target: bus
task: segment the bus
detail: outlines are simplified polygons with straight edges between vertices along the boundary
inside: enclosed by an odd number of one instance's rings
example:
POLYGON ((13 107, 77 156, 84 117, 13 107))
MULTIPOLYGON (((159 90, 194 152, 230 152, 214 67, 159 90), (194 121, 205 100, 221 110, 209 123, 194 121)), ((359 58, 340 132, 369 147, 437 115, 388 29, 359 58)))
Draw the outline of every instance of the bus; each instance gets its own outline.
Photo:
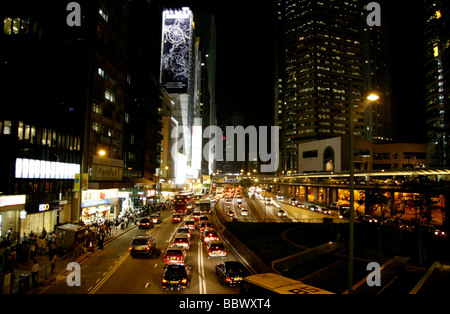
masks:
POLYGON ((180 214, 185 215, 193 211, 195 204, 193 193, 189 192, 182 192, 175 196, 174 203, 174 211, 176 214, 180 214))
POLYGON ((211 212, 211 202, 209 198, 204 199, 200 200, 200 211, 203 215, 210 214, 211 212))
POLYGON ((315 287, 303 283, 303 282, 279 275, 275 273, 262 273, 245 277, 242 283, 240 291, 241 294, 260 294, 264 295, 279 294, 334 294, 334 293, 315 287))

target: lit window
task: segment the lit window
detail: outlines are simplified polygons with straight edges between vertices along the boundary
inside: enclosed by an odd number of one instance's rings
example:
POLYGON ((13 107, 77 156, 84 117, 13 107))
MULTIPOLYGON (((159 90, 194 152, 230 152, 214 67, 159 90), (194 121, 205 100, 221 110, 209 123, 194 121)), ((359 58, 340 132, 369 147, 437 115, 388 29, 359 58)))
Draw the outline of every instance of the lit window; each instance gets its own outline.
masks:
POLYGON ((99 128, 99 123, 97 122, 93 122, 92 127, 92 129, 94 132, 98 132, 100 127, 99 128))
POLYGON ((438 57, 439 55, 439 49, 437 44, 435 44, 433 48, 434 57, 438 57))
POLYGON ((108 15, 106 11, 102 8, 100 8, 99 11, 100 16, 107 22, 108 22, 108 15))
POLYGON ((12 122, 10 121, 4 121, 3 128, 3 134, 8 135, 12 134, 11 133, 11 130, 12 122))
POLYGON ((103 69, 99 67, 98 70, 98 74, 103 77, 104 77, 104 70, 103 69))
POLYGON ((9 35, 11 35, 12 31, 12 27, 11 26, 12 22, 12 18, 4 18, 4 34, 9 35))
POLYGON ((93 106, 93 111, 98 114, 101 114, 102 113, 101 106, 98 104, 94 103, 93 106))
POLYGON ((112 103, 116 102, 115 101, 115 93, 109 89, 107 87, 105 90, 105 99, 109 100, 112 103))
POLYGON ((23 122, 20 121, 19 123, 18 130, 18 136, 19 140, 23 140, 23 130, 24 126, 23 122))

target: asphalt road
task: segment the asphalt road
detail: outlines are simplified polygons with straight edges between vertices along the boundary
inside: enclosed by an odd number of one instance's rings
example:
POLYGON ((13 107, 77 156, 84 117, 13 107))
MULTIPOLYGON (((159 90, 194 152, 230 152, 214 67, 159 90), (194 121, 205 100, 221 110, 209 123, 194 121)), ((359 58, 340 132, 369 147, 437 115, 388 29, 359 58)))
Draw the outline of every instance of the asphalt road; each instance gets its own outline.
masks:
POLYGON ((207 257, 206 247, 200 240, 199 230, 194 230, 190 248, 185 261, 186 265, 192 266, 190 289, 182 291, 164 291, 161 287, 161 281, 164 270, 163 256, 167 246, 171 244, 176 230, 184 223, 174 223, 170 222, 171 213, 165 213, 161 224, 155 225, 151 230, 140 230, 136 227, 106 245, 103 250, 99 250, 92 256, 81 263, 81 286, 68 286, 66 274, 60 275, 54 283, 42 290, 40 294, 164 294, 171 293, 178 294, 182 293, 195 294, 239 294, 239 288, 223 287, 215 276, 215 265, 226 260, 238 260, 226 244, 228 254, 226 258, 211 259, 207 257), (143 233, 151 234, 156 240, 156 250, 150 257, 132 257, 127 251, 132 238, 137 235, 143 233))

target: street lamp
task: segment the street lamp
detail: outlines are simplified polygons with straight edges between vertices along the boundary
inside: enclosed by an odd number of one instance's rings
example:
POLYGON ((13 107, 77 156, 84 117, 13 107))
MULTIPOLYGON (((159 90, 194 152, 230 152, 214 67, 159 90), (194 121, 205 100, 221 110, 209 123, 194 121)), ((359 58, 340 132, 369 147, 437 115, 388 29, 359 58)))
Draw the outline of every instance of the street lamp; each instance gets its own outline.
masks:
MULTIPOLYGON (((354 124, 353 115, 354 105, 352 96, 353 92, 353 82, 349 82, 349 112, 350 126, 349 124, 350 132, 350 137, 349 141, 350 151, 350 200, 349 223, 349 253, 348 274, 349 294, 352 294, 353 290, 353 265, 354 243, 354 124)), ((367 100, 372 101, 377 101, 380 97, 376 94, 372 93, 367 96, 367 100)))
POLYGON ((106 156, 106 151, 102 149, 98 151, 98 155, 103 157, 106 156))

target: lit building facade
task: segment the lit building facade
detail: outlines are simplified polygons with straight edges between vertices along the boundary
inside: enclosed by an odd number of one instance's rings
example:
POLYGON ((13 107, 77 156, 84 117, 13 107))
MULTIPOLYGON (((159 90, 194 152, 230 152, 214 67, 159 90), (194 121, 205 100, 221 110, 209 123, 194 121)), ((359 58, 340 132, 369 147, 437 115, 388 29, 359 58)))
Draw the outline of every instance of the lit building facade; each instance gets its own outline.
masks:
POLYGON ((282 174, 296 173, 298 166, 298 146, 301 142, 339 136, 349 134, 350 126, 350 104, 353 104, 354 133, 357 138, 364 138, 364 118, 361 103, 363 95, 363 76, 361 42, 361 29, 360 10, 358 2, 353 0, 344 2, 330 1, 314 1, 290 0, 286 3, 286 27, 285 31, 286 41, 286 50, 284 62, 284 93, 281 153, 283 157, 282 174))
POLYGON ((350 134, 350 121, 353 120, 355 139, 368 139, 377 142, 392 142, 390 86, 386 56, 374 47, 382 49, 386 44, 385 32, 383 28, 367 27, 366 18, 366 4, 359 0, 343 1, 327 0, 323 1, 287 0, 285 10, 285 48, 283 78, 279 80, 278 93, 283 100, 277 99, 276 111, 281 129, 281 174, 297 173, 299 159, 298 152, 299 144, 306 141, 326 139, 350 134), (368 92, 383 92, 378 101, 368 106, 366 98, 368 92))
POLYGON ((44 228, 48 231, 53 231, 55 225, 76 219, 79 212, 78 203, 73 192, 76 187, 74 183, 75 175, 80 173, 82 157, 84 109, 69 101, 69 91, 64 92, 63 87, 70 81, 70 77, 64 75, 69 68, 62 69, 60 65, 65 62, 65 55, 61 49, 61 37, 59 31, 64 30, 67 25, 57 23, 50 17, 57 11, 65 12, 65 5, 53 7, 42 3, 28 3, 26 7, 22 1, 0 3, 0 22, 2 26, 0 34, 0 63, 2 98, 0 109, 0 145, 2 152, 0 159, 0 232, 3 237, 11 227, 13 232, 13 243, 25 232, 41 232, 44 228))
POLYGON ((449 149, 448 144, 450 127, 449 123, 450 119, 449 95, 450 91, 449 77, 450 73, 450 37, 449 33, 450 13, 450 5, 448 1, 432 0, 424 0, 425 23, 424 27, 425 41, 424 45, 425 51, 425 74, 426 102, 425 106, 426 110, 426 121, 428 145, 428 155, 430 159, 430 165, 435 166, 445 166, 449 164, 449 149))
MULTIPOLYGON (((388 55, 389 53, 386 26, 387 28, 386 14, 381 14, 380 26, 369 26, 366 22, 366 14, 362 14, 362 23, 363 27, 362 34, 363 72, 364 91, 377 94, 379 99, 370 104, 367 104, 364 109, 364 138, 377 143, 389 143, 393 141, 393 113, 392 90, 389 59, 388 55)), ((363 6, 363 10, 367 13, 367 8, 363 6)))

